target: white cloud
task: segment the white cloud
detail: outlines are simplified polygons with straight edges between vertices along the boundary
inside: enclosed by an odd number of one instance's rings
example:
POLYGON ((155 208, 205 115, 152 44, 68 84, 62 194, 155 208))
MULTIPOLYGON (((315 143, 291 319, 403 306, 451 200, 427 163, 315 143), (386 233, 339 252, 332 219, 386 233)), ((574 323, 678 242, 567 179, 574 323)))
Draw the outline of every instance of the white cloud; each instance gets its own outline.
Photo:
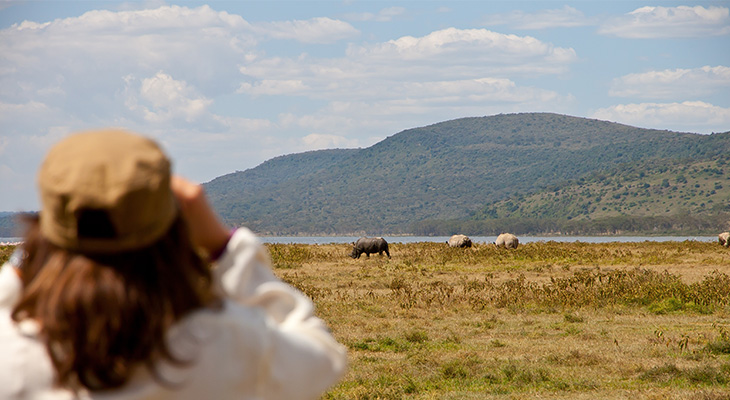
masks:
POLYGON ((534 30, 554 28, 576 27, 595 24, 595 20, 588 18, 580 11, 567 5, 560 9, 543 10, 535 13, 527 13, 523 11, 516 10, 506 14, 495 14, 486 16, 483 21, 483 25, 487 26, 502 25, 507 25, 519 29, 534 30))
POLYGON ((255 84, 246 84, 240 89, 245 92, 260 95, 294 94, 318 100, 327 100, 332 107, 326 111, 337 115, 346 114, 355 119, 368 115, 378 119, 378 114, 391 115, 401 112, 438 112, 440 107, 447 106, 456 108, 466 105, 518 103, 538 103, 542 101, 565 103, 569 100, 564 96, 552 91, 518 85, 510 79, 502 78, 480 77, 478 67, 471 69, 467 66, 454 67, 459 70, 452 72, 445 68, 431 71, 431 77, 456 77, 460 75, 471 75, 476 77, 468 79, 436 80, 424 78, 429 71, 422 71, 417 79, 408 79, 404 70, 397 66, 391 68, 385 66, 372 70, 369 76, 362 70, 368 63, 349 65, 345 63, 339 68, 330 67, 315 68, 314 66, 299 72, 293 62, 277 63, 276 69, 269 63, 247 72, 255 74, 263 73, 283 76, 287 74, 299 78, 279 86, 263 79, 255 84), (343 104, 358 104, 358 108, 350 109, 343 104), (399 107, 403 104, 408 104, 407 110, 399 107))
MULTIPOLYGON (((316 90, 318 96, 328 97, 327 106, 309 115, 281 114, 279 124, 284 130, 296 127, 323 134, 344 135, 349 132, 367 131, 380 133, 379 140, 399 129, 424 125, 423 118, 429 123, 471 115, 486 115, 492 113, 543 110, 548 102, 553 111, 563 110, 573 101, 572 97, 537 88, 520 86, 508 79, 496 78, 478 78, 465 80, 446 81, 398 82, 394 80, 375 81, 369 80, 363 84, 334 89, 324 94, 316 90)), ((378 140, 373 139, 371 144, 378 140)))
POLYGON ((684 130, 697 133, 724 132, 730 130, 730 108, 725 108, 699 101, 688 101, 680 103, 646 103, 617 105, 597 110, 592 114, 594 118, 613 121, 641 127, 676 130, 684 130))
POLYGON ((266 35, 276 39, 285 39, 296 40, 305 43, 315 43, 322 44, 333 43, 340 40, 355 37, 361 33, 351 25, 343 21, 335 20, 325 17, 319 17, 306 20, 281 21, 266 23, 259 23, 255 25, 254 30, 260 34, 266 35))
POLYGON ((688 69, 678 69, 646 72, 626 75, 614 80, 608 95, 619 97, 654 98, 659 99, 684 99, 690 97, 696 97, 726 91, 730 84, 730 67, 722 66, 705 66, 700 68, 688 69))
MULTIPOLYGON (((420 37, 402 37, 396 40, 363 46, 349 46, 346 58, 316 58, 305 56, 295 58, 273 57, 262 57, 241 66, 241 71, 248 79, 239 88, 239 92, 254 95, 295 95, 326 102, 327 106, 318 110, 317 120, 330 120, 322 115, 343 116, 347 119, 375 121, 385 128, 400 112, 403 119, 406 115, 442 115, 446 117, 467 115, 474 110, 482 116, 486 107, 521 107, 521 112, 531 106, 543 110, 546 106, 538 104, 546 101, 557 108, 572 102, 571 97, 547 90, 519 85, 503 75, 531 76, 560 73, 578 58, 572 48, 559 48, 530 37, 499 34, 482 29, 462 30, 451 28, 420 37)), ((307 125, 312 132, 341 134, 364 128, 339 121, 331 121, 334 132, 323 126, 307 125)))
POLYGON ((131 106, 132 111, 139 109, 144 113, 144 118, 149 121, 158 123, 168 121, 174 118, 180 118, 187 122, 193 122, 205 113, 207 108, 213 101, 201 96, 185 82, 173 79, 170 75, 160 71, 154 77, 142 79, 139 91, 139 97, 150 106, 143 105, 138 108, 131 106))
POLYGON ((72 31, 78 34, 91 33, 113 35, 125 34, 131 36, 173 30, 188 37, 196 36, 203 33, 202 38, 216 33, 214 27, 232 29, 236 31, 250 28, 250 24, 240 16, 214 10, 206 5, 197 8, 191 8, 176 6, 167 6, 158 8, 116 12, 104 10, 90 11, 76 18, 70 18, 54 21, 48 24, 55 31, 68 33, 72 31), (202 33, 197 29, 205 29, 202 33))
MULTIPOLYGON (((240 67, 248 81, 240 86, 239 92, 255 95, 295 95, 326 102, 322 107, 305 115, 282 113, 277 124, 283 129, 299 129, 323 135, 345 136, 354 132, 372 131, 386 135, 396 130, 422 125, 425 117, 429 123, 469 115, 484 115, 495 112, 529 111, 549 109, 553 111, 564 110, 573 100, 571 96, 544 89, 520 85, 503 75, 530 76, 561 73, 577 58, 573 49, 556 47, 533 38, 501 34, 482 29, 464 30, 451 28, 420 37, 403 37, 388 42, 349 47, 345 58, 316 58, 306 55, 295 58, 275 57, 261 57, 240 67)), ((374 142, 382 137, 369 139, 374 142)))
POLYGON ((131 73, 137 76, 148 76, 160 70, 175 71, 176 76, 194 86, 215 93, 232 84, 238 76, 237 65, 256 42, 248 23, 240 17, 223 12, 217 12, 205 6, 194 9, 174 6, 148 10, 116 12, 106 11, 91 11, 75 18, 60 19, 45 23, 25 22, 0 31, 0 70, 14 70, 14 73, 0 75, 0 101, 21 103, 45 94, 57 96, 55 100, 65 102, 66 106, 101 115, 108 112, 112 95, 124 90, 124 83, 120 78, 131 73))
POLYGON ((405 98, 413 100, 420 99, 419 103, 425 109, 447 105, 458 106, 467 103, 483 104, 488 103, 516 103, 536 101, 548 101, 557 100, 560 96, 556 93, 551 91, 526 87, 519 87, 512 81, 508 79, 488 78, 481 78, 468 80, 419 82, 408 83, 394 87, 393 102, 398 102, 405 98))
POLYGON ((372 13, 368 12, 360 13, 354 13, 346 14, 343 18, 354 21, 365 21, 388 22, 392 20, 396 17, 401 15, 405 13, 406 9, 402 7, 390 7, 382 9, 377 13, 372 13))
MULTIPOLYGON (((574 49, 557 47, 534 38, 500 34, 483 29, 463 30, 450 28, 419 37, 408 36, 378 44, 349 47, 345 58, 315 58, 302 54, 296 58, 268 57, 256 46, 262 28, 268 35, 314 41, 357 33, 349 24, 327 18, 319 18, 253 26, 239 16, 216 11, 206 6, 193 9, 174 6, 123 12, 91 11, 80 16, 43 23, 26 22, 0 31, 0 70, 9 72, 0 76, 0 101, 10 105, 42 100, 68 115, 93 115, 101 123, 112 121, 116 124, 155 122, 198 122, 198 130, 223 129, 226 119, 213 116, 214 101, 219 95, 274 96, 296 95, 333 102, 383 102, 391 98, 404 97, 417 104, 422 97, 425 103, 468 101, 478 99, 486 101, 542 98, 546 94, 523 88, 499 88, 495 82, 509 74, 538 75, 564 72, 577 58, 574 49), (448 89, 450 97, 437 93, 448 89)), ((403 11, 398 8, 380 10, 382 15, 396 15, 403 11)))
POLYGON ((577 60, 576 52, 571 48, 556 47, 529 36, 508 35, 494 32, 484 29, 463 29, 449 28, 433 32, 423 37, 405 36, 395 40, 368 46, 352 46, 348 48, 347 55, 354 59, 369 63, 387 64, 408 63, 408 73, 412 74, 422 68, 432 71, 441 70, 446 66, 453 70, 464 69, 469 72, 478 69, 482 71, 508 71, 520 73, 557 73, 564 72, 569 64, 577 60))
POLYGON ((730 34, 730 12, 729 8, 711 6, 707 8, 700 6, 690 7, 686 6, 670 7, 653 7, 647 6, 635 10, 621 17, 606 21, 600 28, 598 32, 607 35, 612 35, 625 38, 647 38, 651 39, 664 38, 675 38, 716 36, 730 34))

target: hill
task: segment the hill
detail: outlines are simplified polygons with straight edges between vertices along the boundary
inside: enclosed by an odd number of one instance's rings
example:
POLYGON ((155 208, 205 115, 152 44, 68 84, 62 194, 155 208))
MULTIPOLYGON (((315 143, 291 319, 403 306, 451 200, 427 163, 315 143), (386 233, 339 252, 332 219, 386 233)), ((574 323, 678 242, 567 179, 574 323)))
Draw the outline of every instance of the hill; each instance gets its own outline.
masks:
MULTIPOLYGON (((507 218, 529 218, 584 219, 615 215, 655 215, 661 203, 679 196, 698 204, 709 191, 716 190, 705 203, 703 213, 722 211, 715 207, 725 193, 725 160, 730 151, 730 133, 703 135, 644 129, 604 121, 545 113, 528 113, 457 119, 400 132, 368 148, 325 150, 278 157, 251 169, 217 178, 205 185, 214 206, 229 223, 244 224, 261 233, 276 234, 415 233, 428 221, 474 221, 507 218), (617 193, 609 190, 610 185, 617 186, 615 177, 627 177, 629 172, 645 176, 635 184, 648 184, 649 196, 654 198, 647 212, 647 199, 631 199, 633 187, 621 182, 617 193), (678 188, 677 181, 682 174, 685 178, 695 169, 720 170, 721 174, 706 173, 708 186, 678 188), (570 195, 594 199, 579 204, 570 195), (616 193, 625 203, 608 204, 616 193), (548 196, 561 186, 559 198, 548 196), (671 184, 668 190, 661 185, 665 178, 671 184)), ((666 205, 667 214, 700 210, 688 203, 666 205)))
POLYGON ((504 230, 524 234, 614 235, 627 234, 658 235, 687 234, 713 234, 730 229, 730 172, 728 156, 719 156, 709 160, 665 160, 637 165, 623 165, 616 169, 600 172, 530 195, 499 201, 486 205, 469 219, 453 220, 422 220, 412 224, 411 232, 421 235, 445 235, 457 232, 492 235, 504 230))
POLYGON ((502 201, 487 206, 476 215, 476 219, 517 217, 522 218, 539 218, 596 219, 619 216, 628 214, 636 216, 663 216, 711 213, 730 211, 730 170, 725 155, 708 160, 675 163, 663 160, 659 163, 595 173, 560 187, 518 199, 502 201))

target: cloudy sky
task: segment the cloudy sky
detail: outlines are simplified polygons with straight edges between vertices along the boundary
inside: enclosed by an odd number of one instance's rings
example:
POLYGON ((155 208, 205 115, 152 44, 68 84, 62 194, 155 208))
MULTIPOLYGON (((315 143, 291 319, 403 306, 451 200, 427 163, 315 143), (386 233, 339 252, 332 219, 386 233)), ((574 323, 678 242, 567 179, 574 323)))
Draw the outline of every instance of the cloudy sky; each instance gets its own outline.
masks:
POLYGON ((619 122, 636 126, 707 134, 730 131, 730 1, 401 1, 164 1, 136 2, 98 1, 0 1, 0 211, 37 210, 38 204, 34 181, 38 166, 48 148, 70 132, 110 126, 127 128, 157 138, 174 161, 175 171, 202 183, 238 170, 249 169, 274 156, 318 149, 367 147, 400 131, 455 118, 521 112, 552 112, 619 122))

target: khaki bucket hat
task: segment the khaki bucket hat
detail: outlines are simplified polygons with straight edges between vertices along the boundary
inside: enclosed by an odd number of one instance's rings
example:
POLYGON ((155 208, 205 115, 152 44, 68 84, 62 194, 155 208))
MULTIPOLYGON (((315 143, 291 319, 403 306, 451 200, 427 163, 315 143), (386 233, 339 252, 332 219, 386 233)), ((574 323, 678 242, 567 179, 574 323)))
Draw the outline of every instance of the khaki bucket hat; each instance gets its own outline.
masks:
POLYGON ((170 162, 157 143, 152 140, 133 133, 121 130, 109 129, 74 134, 61 141, 50 150, 40 168, 38 179, 41 201, 40 224, 41 234, 57 246, 83 253, 110 254, 136 250, 149 246, 163 236, 170 228, 178 213, 177 203, 170 187, 170 162))

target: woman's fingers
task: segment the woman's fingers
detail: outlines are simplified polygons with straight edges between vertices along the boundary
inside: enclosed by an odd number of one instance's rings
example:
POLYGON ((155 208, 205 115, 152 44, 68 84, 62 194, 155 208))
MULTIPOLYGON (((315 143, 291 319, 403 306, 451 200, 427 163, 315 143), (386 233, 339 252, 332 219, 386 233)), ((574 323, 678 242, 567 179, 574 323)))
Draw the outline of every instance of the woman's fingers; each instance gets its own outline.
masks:
POLYGON ((201 247, 210 254, 217 253, 226 245, 230 235, 229 231, 220 221, 218 217, 208 202, 203 189, 201 185, 192 182, 182 177, 176 175, 171 178, 171 188, 178 200, 182 214, 188 225, 192 239, 195 245, 201 247))

